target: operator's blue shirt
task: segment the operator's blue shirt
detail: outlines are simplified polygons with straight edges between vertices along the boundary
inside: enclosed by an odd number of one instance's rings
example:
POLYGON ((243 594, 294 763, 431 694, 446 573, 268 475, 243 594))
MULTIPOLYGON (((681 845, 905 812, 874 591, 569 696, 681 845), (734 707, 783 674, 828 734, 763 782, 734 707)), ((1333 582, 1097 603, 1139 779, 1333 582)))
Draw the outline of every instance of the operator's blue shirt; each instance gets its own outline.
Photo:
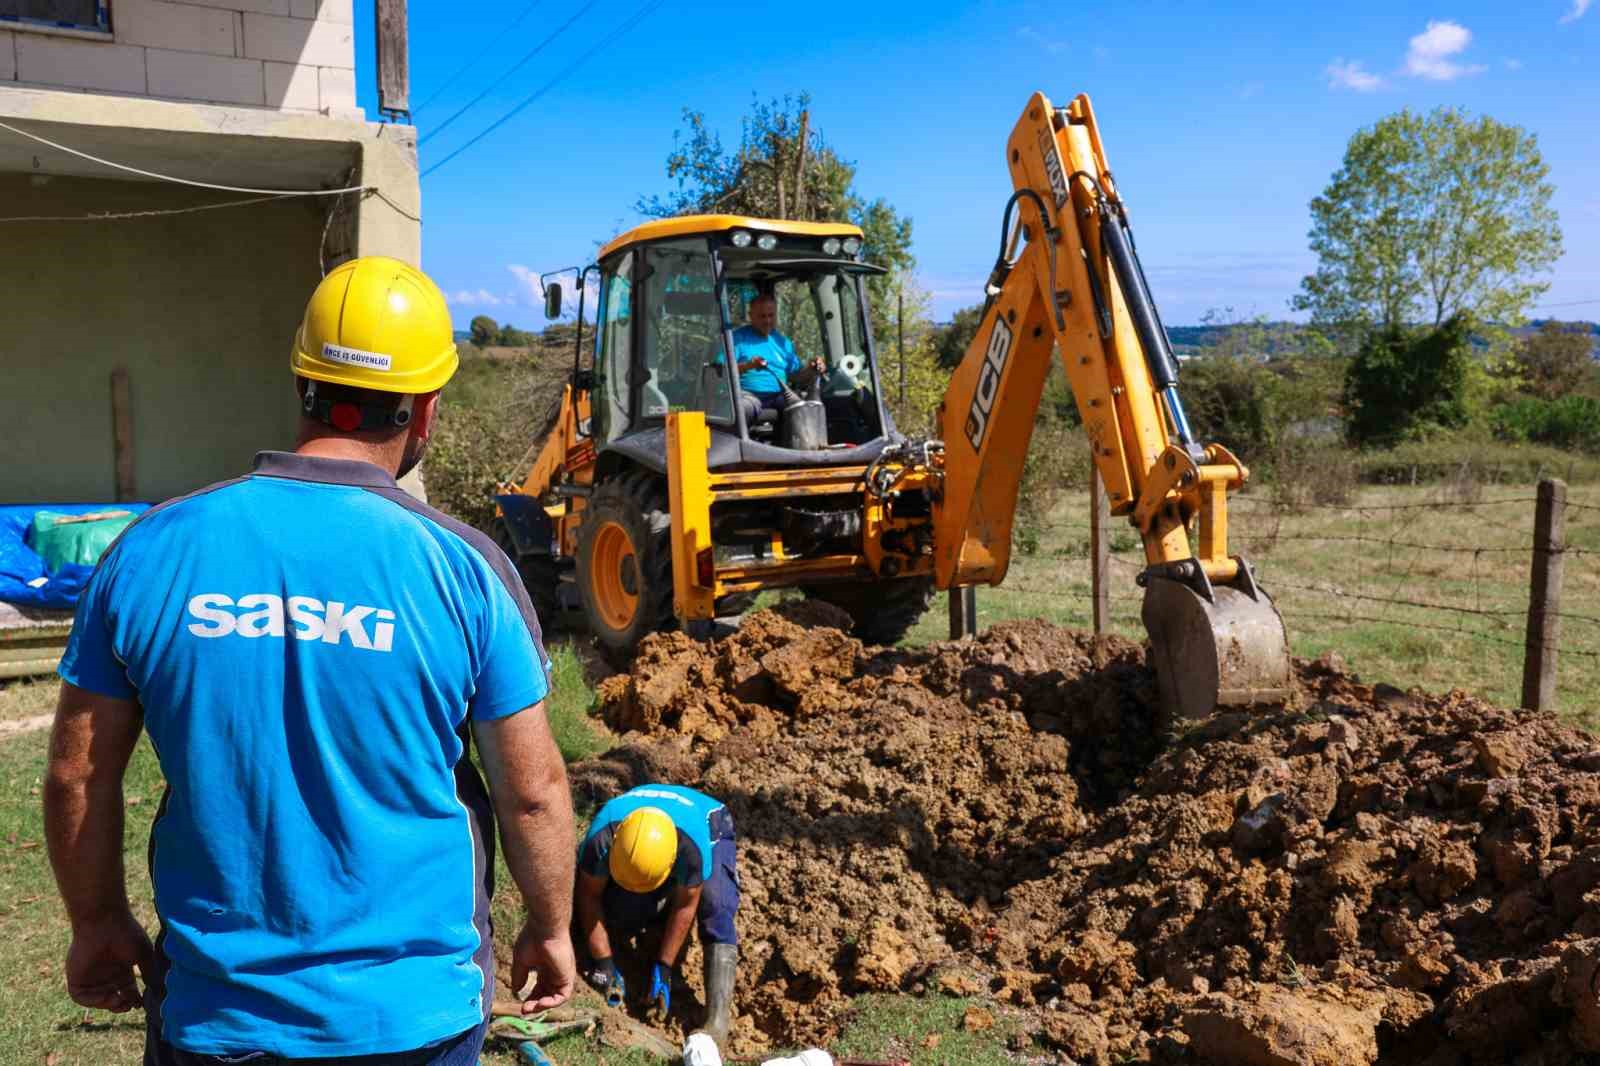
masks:
POLYGON ((419 1048, 478 1026, 491 1005, 494 965, 487 910, 492 891, 493 826, 486 788, 466 755, 467 723, 512 715, 544 699, 549 685, 537 619, 510 561, 486 536, 411 499, 376 465, 268 452, 258 456, 254 473, 153 508, 132 525, 103 557, 82 597, 60 674, 74 686, 139 703, 168 787, 151 833, 152 877, 161 930, 158 962, 166 970, 162 1036, 177 1048, 215 1056, 265 1052, 288 1058, 365 1055, 419 1048))
POLYGON ((776 330, 764 336, 747 323, 732 332, 736 365, 759 356, 767 361, 767 368, 741 371, 739 375, 740 388, 743 392, 764 395, 774 395, 782 392, 790 375, 801 369, 802 365, 791 340, 776 330))

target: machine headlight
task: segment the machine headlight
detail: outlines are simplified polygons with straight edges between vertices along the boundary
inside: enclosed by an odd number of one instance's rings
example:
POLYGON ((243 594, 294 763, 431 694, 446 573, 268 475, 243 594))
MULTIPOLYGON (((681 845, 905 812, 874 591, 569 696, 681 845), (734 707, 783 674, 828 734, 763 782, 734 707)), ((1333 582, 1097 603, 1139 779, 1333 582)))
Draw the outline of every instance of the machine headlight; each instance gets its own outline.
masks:
POLYGON ((825 254, 830 255, 835 255, 839 253, 842 244, 838 238, 831 237, 824 240, 822 244, 822 249, 825 254))
POLYGON ((859 238, 853 236, 844 239, 842 243, 843 250, 850 255, 855 255, 861 250, 862 242, 859 238))
POLYGON ((778 239, 775 235, 768 233, 763 233, 756 240, 757 247, 764 251, 770 251, 776 248, 778 243, 778 239))
POLYGON ((730 239, 733 246, 741 249, 749 247, 752 242, 752 236, 748 231, 736 230, 732 232, 730 239))

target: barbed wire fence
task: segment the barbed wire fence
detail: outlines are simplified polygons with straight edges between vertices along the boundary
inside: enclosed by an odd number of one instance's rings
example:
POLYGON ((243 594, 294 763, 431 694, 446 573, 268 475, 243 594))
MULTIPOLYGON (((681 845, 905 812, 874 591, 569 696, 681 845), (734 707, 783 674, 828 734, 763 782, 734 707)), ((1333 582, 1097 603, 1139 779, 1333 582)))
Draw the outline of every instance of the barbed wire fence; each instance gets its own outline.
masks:
MULTIPOLYGON (((1433 665, 1435 676, 1460 677, 1466 689, 1487 683, 1534 709, 1600 712, 1600 603, 1600 502, 1567 498, 1564 482, 1545 479, 1536 493, 1509 487, 1501 498, 1466 498, 1447 487, 1398 490, 1430 499, 1393 502, 1396 491, 1359 492, 1354 502, 1285 504, 1265 492, 1231 497, 1230 550, 1249 559, 1262 586, 1273 596, 1297 652, 1335 651, 1360 660, 1420 658, 1433 665)), ((1014 556, 1011 573, 1001 588, 980 590, 980 599, 1017 596, 1015 611, 1046 614, 1072 624, 1089 624, 1097 582, 1106 601, 1095 628, 1137 639, 1144 635, 1139 613, 1143 593, 1134 580, 1146 565, 1140 539, 1123 517, 1108 520, 1097 567, 1091 504, 1077 518, 1051 523, 1049 551, 1014 556)))

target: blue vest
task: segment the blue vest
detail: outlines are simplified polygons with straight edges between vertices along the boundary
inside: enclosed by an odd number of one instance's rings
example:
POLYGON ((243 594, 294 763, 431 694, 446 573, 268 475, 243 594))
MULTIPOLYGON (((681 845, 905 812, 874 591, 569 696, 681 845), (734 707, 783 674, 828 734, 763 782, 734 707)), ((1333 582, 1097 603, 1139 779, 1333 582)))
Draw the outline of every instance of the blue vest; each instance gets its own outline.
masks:
POLYGON ((700 792, 681 786, 651 784, 637 787, 605 804, 597 813, 583 841, 585 845, 596 835, 607 827, 621 822, 630 814, 639 809, 653 807, 664 811, 671 819, 675 827, 687 835, 700 851, 702 864, 702 879, 709 880, 713 871, 711 838, 709 820, 711 814, 723 808, 724 804, 700 792))

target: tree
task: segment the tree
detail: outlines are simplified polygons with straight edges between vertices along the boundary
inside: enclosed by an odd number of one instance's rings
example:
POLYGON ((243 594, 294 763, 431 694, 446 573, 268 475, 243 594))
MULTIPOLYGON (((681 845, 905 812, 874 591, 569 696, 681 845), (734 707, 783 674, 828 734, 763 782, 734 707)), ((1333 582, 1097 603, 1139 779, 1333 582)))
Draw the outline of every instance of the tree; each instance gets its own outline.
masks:
POLYGON ((1588 324, 1545 321, 1534 334, 1524 339, 1518 348, 1515 360, 1525 391, 1545 399, 1555 399, 1574 391, 1587 381, 1594 365, 1594 350, 1588 324))
POLYGON ((947 369, 952 370, 959 366, 980 325, 983 307, 980 303, 958 310, 947 325, 940 327, 935 339, 935 348, 939 364, 947 369))
POLYGON ((1388 331, 1421 321, 1438 328, 1447 318, 1467 311, 1480 321, 1515 323, 1548 285, 1527 278, 1550 267, 1561 253, 1561 238, 1546 167, 1533 134, 1485 116, 1473 120, 1457 109, 1439 109, 1426 116, 1404 110, 1354 134, 1328 186, 1311 204, 1310 246, 1320 259, 1315 273, 1304 278, 1290 306, 1310 312, 1316 324, 1388 331))
POLYGON ((477 347, 482 348, 495 343, 495 339, 499 332, 499 325, 494 319, 486 315, 474 316, 470 323, 470 342, 477 347))
MULTIPOLYGON (((684 126, 674 134, 674 147, 667 157, 666 172, 675 187, 666 195, 640 196, 635 208, 653 218, 700 213, 724 213, 803 221, 852 222, 863 230, 867 259, 892 271, 912 268, 912 223, 881 198, 868 201, 854 189, 855 164, 840 157, 810 120, 808 93, 764 103, 753 98, 752 112, 742 120, 739 145, 731 152, 723 146, 720 134, 707 127, 703 113, 685 107, 682 114, 684 126)), ((882 277, 873 282, 874 303, 880 303, 892 289, 882 277)))
POLYGON ((1343 396, 1347 417, 1347 433, 1356 445, 1388 447, 1402 440, 1426 435, 1432 429, 1461 427, 1468 419, 1468 394, 1471 378, 1470 325, 1466 315, 1455 315, 1431 331, 1419 335, 1396 324, 1369 334, 1347 371, 1343 396))

